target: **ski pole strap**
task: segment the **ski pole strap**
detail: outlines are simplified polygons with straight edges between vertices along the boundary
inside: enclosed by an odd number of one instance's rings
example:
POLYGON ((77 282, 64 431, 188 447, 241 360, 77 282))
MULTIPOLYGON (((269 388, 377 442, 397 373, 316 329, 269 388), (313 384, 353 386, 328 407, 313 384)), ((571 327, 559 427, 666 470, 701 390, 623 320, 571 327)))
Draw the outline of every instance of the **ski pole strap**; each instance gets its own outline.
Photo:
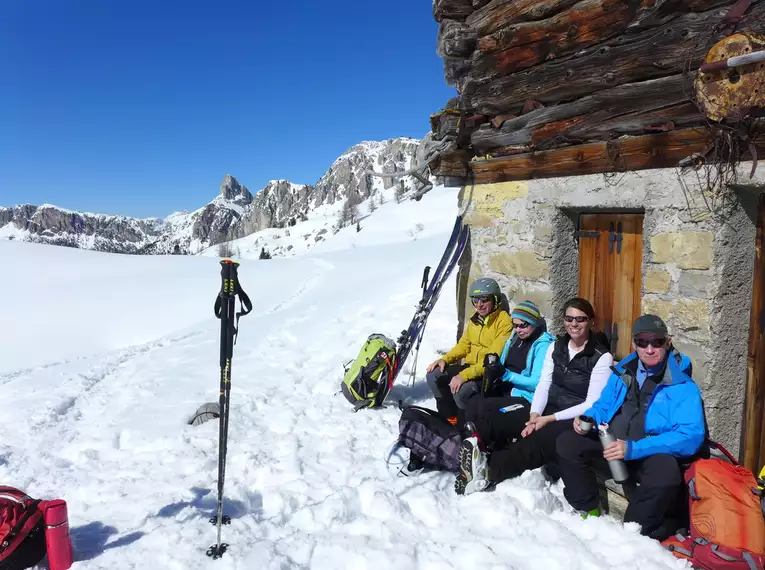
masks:
POLYGON ((250 313, 253 307, 250 298, 242 288, 238 280, 237 263, 226 260, 220 262, 223 266, 223 286, 215 302, 214 309, 215 316, 220 320, 223 316, 223 299, 234 298, 238 297, 240 301, 240 311, 235 314, 235 321, 232 327, 233 333, 233 343, 236 344, 236 340, 238 333, 238 322, 240 317, 250 313), (227 268, 229 277, 226 279, 226 272, 227 268))
POLYGON ((234 327, 234 344, 236 344, 236 339, 238 332, 238 321, 241 316, 245 316, 251 312, 253 307, 250 299, 240 286, 237 279, 236 285, 237 289, 236 293, 240 301, 240 311, 236 313, 236 317, 234 327))

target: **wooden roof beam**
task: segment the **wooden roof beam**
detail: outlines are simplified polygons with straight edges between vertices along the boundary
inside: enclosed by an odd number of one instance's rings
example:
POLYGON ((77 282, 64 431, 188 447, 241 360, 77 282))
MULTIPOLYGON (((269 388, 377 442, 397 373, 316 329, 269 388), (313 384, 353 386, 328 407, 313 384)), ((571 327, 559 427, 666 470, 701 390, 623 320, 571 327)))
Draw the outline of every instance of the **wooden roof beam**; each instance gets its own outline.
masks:
MULTIPOLYGON (((707 151, 714 135, 706 127, 673 130, 665 133, 622 138, 609 141, 597 142, 529 153, 493 158, 474 160, 468 164, 476 183, 487 183, 557 177, 675 167, 682 160, 696 153, 703 153, 707 151)), ((765 156, 765 140, 761 136, 755 145, 759 156, 765 156)), ((453 171, 458 170, 452 166, 453 171)))

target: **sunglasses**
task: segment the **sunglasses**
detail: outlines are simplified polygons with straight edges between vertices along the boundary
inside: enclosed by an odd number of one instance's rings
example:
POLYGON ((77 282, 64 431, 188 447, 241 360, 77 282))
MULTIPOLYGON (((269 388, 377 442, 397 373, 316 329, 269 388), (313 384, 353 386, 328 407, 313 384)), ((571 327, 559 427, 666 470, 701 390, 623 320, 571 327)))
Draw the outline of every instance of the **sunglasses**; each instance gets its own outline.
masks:
POLYGON ((654 339, 634 339, 633 341, 636 346, 642 349, 646 349, 649 345, 657 349, 662 347, 666 344, 667 340, 666 338, 658 338, 654 339))
POLYGON ((590 317, 584 316, 577 316, 565 315, 564 317, 564 321, 568 323, 574 322, 574 321, 578 323, 584 323, 588 321, 590 317))
POLYGON ((516 323, 514 322, 513 324, 514 328, 519 329, 525 329, 531 326, 531 324, 527 322, 523 321, 523 322, 516 323))
POLYGON ((493 296, 487 296, 489 295, 485 296, 478 296, 472 297, 472 301, 474 305, 475 304, 480 302, 487 303, 493 300, 493 296))

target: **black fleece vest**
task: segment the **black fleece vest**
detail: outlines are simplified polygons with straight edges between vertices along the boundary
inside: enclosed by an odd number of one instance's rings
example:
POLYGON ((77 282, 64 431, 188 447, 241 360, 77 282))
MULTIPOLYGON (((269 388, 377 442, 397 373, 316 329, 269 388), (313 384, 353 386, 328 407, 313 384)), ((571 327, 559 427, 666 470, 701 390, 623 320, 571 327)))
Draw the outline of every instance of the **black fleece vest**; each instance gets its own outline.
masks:
POLYGON ((554 367, 545 414, 557 412, 585 402, 589 386, 591 373, 600 357, 609 350, 598 334, 593 333, 582 351, 569 360, 568 344, 571 337, 565 335, 556 339, 552 355, 554 367))
POLYGON ((530 337, 524 340, 516 335, 508 351, 504 364, 505 368, 519 374, 526 368, 527 364, 528 354, 533 344, 541 335, 543 331, 539 327, 530 337))
POLYGON ((628 363, 622 376, 622 380, 627 384, 627 393, 622 405, 610 422, 610 431, 619 439, 636 441, 645 437, 645 417, 648 406, 656 387, 662 380, 666 364, 658 374, 651 376, 647 376, 641 389, 638 385, 637 379, 638 359, 636 358, 628 363))

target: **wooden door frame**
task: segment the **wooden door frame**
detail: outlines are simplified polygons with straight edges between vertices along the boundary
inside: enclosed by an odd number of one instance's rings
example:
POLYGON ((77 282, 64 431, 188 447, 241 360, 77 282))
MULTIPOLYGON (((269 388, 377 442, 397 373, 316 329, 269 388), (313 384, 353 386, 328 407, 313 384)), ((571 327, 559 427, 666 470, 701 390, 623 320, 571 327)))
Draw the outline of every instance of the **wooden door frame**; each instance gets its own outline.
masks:
POLYGON ((765 389, 765 194, 760 194, 758 205, 752 299, 747 357, 747 378, 742 432, 741 455, 745 466, 757 474, 765 462, 765 389))
POLYGON ((615 358, 627 356, 630 352, 630 333, 634 319, 640 315, 642 296, 645 212, 638 209, 600 210, 576 210, 576 234, 579 239, 578 295, 587 298, 595 307, 597 327, 609 337, 619 320, 618 343, 611 348, 615 358), (617 245, 610 241, 606 235, 606 225, 610 219, 611 233, 618 223, 617 245), (606 284, 594 285, 599 271, 601 276, 606 276, 606 284), (613 280, 617 273, 633 280, 628 286, 624 280, 613 280), (631 251, 634 256, 629 256, 631 261, 626 263, 624 256, 631 251), (619 253, 624 239, 624 253, 619 253), (586 267, 582 265, 585 259, 590 260, 586 267), (607 323, 613 319, 611 331, 607 323), (606 296, 599 294, 603 292, 606 286, 606 296), (615 252, 610 247, 616 247, 615 252))

